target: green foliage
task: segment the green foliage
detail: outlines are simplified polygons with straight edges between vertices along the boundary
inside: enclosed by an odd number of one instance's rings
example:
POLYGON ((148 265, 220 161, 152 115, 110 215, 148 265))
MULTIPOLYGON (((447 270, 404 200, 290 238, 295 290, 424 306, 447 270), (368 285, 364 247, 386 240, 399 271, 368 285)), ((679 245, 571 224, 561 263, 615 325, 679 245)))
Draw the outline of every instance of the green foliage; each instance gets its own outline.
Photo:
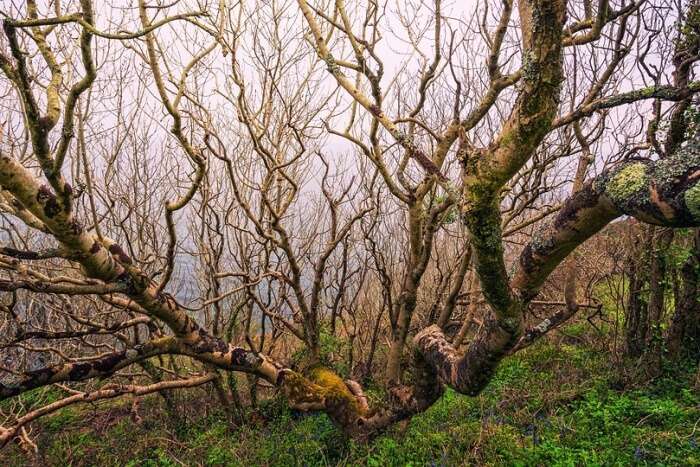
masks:
MULTIPOLYGON (((349 343, 346 340, 332 334, 326 326, 322 326, 319 335, 319 349, 320 365, 327 367, 332 369, 340 375, 347 376, 348 370, 345 360, 348 350, 349 343)), ((292 355, 292 360, 296 366, 302 368, 307 365, 310 354, 306 347, 303 347, 292 355)))
MULTIPOLYGON (((43 450, 43 463, 49 465, 142 465, 149 466, 192 465, 272 466, 311 465, 421 466, 428 465, 674 465, 700 465, 700 449, 697 444, 695 426, 700 416, 700 399, 690 388, 694 364, 667 367, 667 374, 647 387, 619 391, 618 369, 611 366, 605 354, 580 344, 557 344, 540 342, 503 363, 491 383, 479 397, 470 398, 449 390, 435 405, 405 426, 396 426, 367 445, 348 442, 325 415, 303 415, 290 410, 276 398, 265 401, 246 426, 234 427, 223 412, 214 412, 196 417, 173 433, 157 397, 148 398, 141 407, 143 422, 136 426, 128 416, 128 410, 121 410, 123 417, 98 431, 87 418, 60 414, 42 420, 39 444, 43 450)), ((21 459, 15 447, 0 455, 7 465, 19 465, 21 459)), ((568 324, 567 329, 583 337, 590 327, 585 322, 568 324)), ((103 418, 112 419, 117 408, 111 407, 112 415, 103 412, 103 418)))
POLYGON ((82 420, 80 413, 72 407, 69 407, 45 419, 44 426, 49 431, 57 432, 72 424, 73 424, 82 420))
POLYGON ((64 397, 64 392, 52 386, 35 389, 22 394, 15 399, 8 399, 0 402, 0 410, 6 410, 10 408, 18 402, 27 408, 35 407, 45 405, 56 401, 64 397))
MULTIPOLYGON (((68 408, 42 419, 33 426, 43 465, 90 465, 169 466, 173 465, 290 466, 362 465, 379 466, 471 465, 560 466, 597 465, 700 465, 697 424, 700 419, 700 396, 691 388, 697 362, 664 363, 664 374, 651 383, 625 388, 623 373, 634 368, 635 361, 624 367, 612 362, 603 343, 616 326, 599 324, 596 330, 584 318, 566 324, 556 339, 542 341, 502 362, 489 386, 477 397, 467 397, 450 390, 426 412, 396 426, 367 445, 346 440, 326 415, 305 415, 288 409, 282 397, 265 398, 243 426, 237 426, 215 403, 201 400, 202 392, 182 393, 188 422, 174 427, 157 395, 147 396, 140 406, 141 423, 135 424, 130 417, 128 398, 68 408)), ((612 287, 625 291, 624 277, 612 277, 609 288, 600 283, 595 292, 603 306, 602 314, 612 319, 618 312, 612 287)), ((346 344, 323 329, 321 336, 321 357, 339 370, 346 344)), ((29 406, 60 397, 61 391, 51 390, 29 392, 22 401, 29 406)), ((2 465, 24 465, 27 460, 15 445, 0 452, 2 465)), ((665 253, 672 264, 681 264, 689 254, 680 246, 665 253)), ((374 407, 386 397, 381 387, 369 386, 366 391, 374 407)))

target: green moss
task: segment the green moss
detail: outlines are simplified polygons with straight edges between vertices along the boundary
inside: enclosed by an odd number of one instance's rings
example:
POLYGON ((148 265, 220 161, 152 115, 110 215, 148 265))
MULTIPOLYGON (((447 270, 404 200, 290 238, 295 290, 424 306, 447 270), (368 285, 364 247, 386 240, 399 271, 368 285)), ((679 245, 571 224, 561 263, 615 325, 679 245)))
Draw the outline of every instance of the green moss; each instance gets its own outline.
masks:
POLYGON ((347 398, 354 401, 354 399, 350 394, 343 380, 334 372, 322 366, 316 366, 309 371, 309 378, 311 381, 325 389, 327 397, 329 395, 340 398, 347 398))
POLYGON ((630 198, 641 193, 642 191, 646 191, 648 186, 648 177, 646 171, 646 165, 643 163, 634 163, 625 166, 610 179, 607 183, 605 189, 610 198, 617 203, 626 203, 630 201, 630 198))
POLYGON ((657 90, 658 89, 654 86, 650 86, 650 87, 643 88, 641 91, 642 96, 647 97, 652 97, 657 90))
POLYGON ((684 196, 684 200, 688 210, 692 215, 694 219, 700 220, 700 183, 695 183, 692 187, 685 191, 684 196))

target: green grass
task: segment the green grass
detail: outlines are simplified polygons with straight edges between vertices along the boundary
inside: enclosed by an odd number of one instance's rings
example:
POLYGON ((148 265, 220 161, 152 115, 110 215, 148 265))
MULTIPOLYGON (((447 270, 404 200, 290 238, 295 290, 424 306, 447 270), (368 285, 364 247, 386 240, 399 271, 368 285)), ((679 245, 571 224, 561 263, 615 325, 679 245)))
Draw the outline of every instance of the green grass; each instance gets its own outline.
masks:
MULTIPOLYGON (((185 426, 172 427, 155 397, 141 404, 142 423, 136 424, 130 419, 126 402, 67 409, 41 421, 35 429, 41 449, 40 462, 47 465, 120 465, 143 466, 209 465, 271 466, 314 465, 426 466, 453 465, 554 465, 558 466, 599 465, 700 465, 696 428, 700 415, 698 395, 689 389, 693 368, 670 368, 666 376, 642 388, 621 390, 616 370, 610 366, 605 353, 579 345, 542 342, 503 362, 490 386, 478 397, 471 398, 448 391, 435 405, 403 426, 397 426, 368 445, 346 442, 325 415, 303 415, 290 412, 279 400, 268 401, 258 413, 257 422, 236 429, 212 403, 186 399, 182 401, 190 416, 185 426)), ((19 449, 13 445, 0 454, 2 465, 20 465, 25 461, 19 449)))

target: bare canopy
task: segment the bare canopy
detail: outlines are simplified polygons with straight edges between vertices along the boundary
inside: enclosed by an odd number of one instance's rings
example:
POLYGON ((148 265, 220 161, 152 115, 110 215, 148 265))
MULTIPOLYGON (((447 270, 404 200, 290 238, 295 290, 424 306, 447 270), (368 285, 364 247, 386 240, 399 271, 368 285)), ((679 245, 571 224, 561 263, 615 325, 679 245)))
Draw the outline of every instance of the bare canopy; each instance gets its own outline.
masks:
POLYGON ((466 395, 477 395, 489 382, 499 362, 571 317, 583 302, 576 293, 575 249, 620 216, 671 228, 700 227, 700 143, 688 128, 700 82, 692 81, 700 45, 700 3, 652 1, 501 0, 467 7, 435 1, 399 2, 396 7, 377 1, 192 2, 198 8, 141 0, 135 5, 98 7, 90 0, 42 3, 32 0, 2 7, 0 159, 1 277, 0 400, 53 384, 76 393, 31 411, 10 414, 0 428, 0 447, 32 420, 70 404, 129 394, 163 393, 173 389, 212 383, 224 406, 240 406, 238 375, 245 375, 253 400, 259 387, 282 391, 293 409, 324 412, 348 435, 364 439, 431 406, 448 386, 466 395), (565 310, 540 322, 529 313, 554 269, 566 268, 565 310), (385 382, 386 401, 371 408, 359 381, 371 378, 385 382), (118 384, 134 366, 142 368, 148 383, 118 384), (186 368, 164 357, 176 355, 191 362, 186 368))

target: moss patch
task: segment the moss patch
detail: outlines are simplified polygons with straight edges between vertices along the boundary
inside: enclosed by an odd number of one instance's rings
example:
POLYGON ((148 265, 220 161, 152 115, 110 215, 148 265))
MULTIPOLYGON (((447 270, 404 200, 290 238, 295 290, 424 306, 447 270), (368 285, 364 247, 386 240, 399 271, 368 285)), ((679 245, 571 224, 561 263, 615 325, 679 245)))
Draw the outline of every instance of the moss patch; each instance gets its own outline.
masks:
POLYGON ((648 188, 648 177, 646 173, 646 165, 643 163, 634 163, 627 165, 623 168, 609 180, 606 186, 606 192, 612 200, 618 203, 625 203, 629 201, 631 197, 648 188))

